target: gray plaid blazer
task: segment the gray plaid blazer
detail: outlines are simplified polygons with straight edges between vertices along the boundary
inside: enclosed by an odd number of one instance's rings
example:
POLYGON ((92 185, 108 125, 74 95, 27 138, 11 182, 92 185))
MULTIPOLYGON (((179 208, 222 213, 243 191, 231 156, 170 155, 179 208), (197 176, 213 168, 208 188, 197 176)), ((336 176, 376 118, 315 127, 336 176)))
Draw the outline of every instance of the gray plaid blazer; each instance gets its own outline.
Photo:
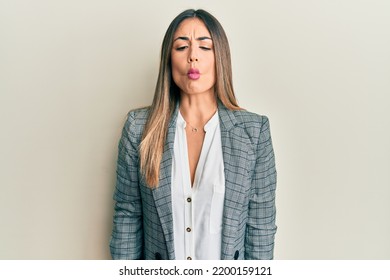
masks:
MULTIPOLYGON (((225 191, 222 236, 221 259, 273 259, 274 237, 276 232, 275 217, 276 212, 275 205, 276 171, 268 118, 244 110, 236 111, 230 111, 219 102, 218 108, 222 141, 222 145, 225 173, 225 191)), ((138 109, 130 112, 126 121, 119 144, 117 167, 117 182, 114 196, 115 204, 114 224, 110 244, 112 259, 175 259, 171 196, 171 180, 172 158, 178 106, 177 106, 170 122, 161 165, 159 187, 153 190, 147 187, 139 171, 139 146, 144 128, 148 115, 148 109, 138 109)))

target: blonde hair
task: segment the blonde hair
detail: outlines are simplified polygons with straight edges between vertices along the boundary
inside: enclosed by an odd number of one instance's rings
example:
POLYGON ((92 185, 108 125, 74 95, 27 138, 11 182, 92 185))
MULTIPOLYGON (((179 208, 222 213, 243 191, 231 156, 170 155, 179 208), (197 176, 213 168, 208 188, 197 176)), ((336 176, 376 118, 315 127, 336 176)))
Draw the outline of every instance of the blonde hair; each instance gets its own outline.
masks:
POLYGON ((173 81, 171 67, 171 52, 174 33, 182 21, 189 18, 197 18, 203 21, 209 31, 214 44, 216 80, 215 88, 216 96, 224 106, 231 110, 240 110, 233 89, 230 51, 227 37, 221 25, 216 18, 209 13, 201 9, 197 10, 190 9, 181 13, 172 21, 167 30, 164 37, 161 50, 160 66, 153 101, 149 109, 149 115, 143 133, 142 140, 140 146, 140 170, 145 179, 146 184, 151 188, 157 188, 159 181, 159 172, 170 119, 180 99, 180 90, 173 81))

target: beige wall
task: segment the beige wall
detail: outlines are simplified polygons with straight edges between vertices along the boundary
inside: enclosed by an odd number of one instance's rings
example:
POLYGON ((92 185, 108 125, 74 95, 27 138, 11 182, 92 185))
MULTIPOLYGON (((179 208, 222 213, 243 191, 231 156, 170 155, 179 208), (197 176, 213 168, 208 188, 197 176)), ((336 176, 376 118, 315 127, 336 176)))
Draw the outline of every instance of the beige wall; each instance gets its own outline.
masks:
POLYGON ((108 243, 112 220, 112 196, 115 180, 116 148, 125 116, 129 109, 150 103, 157 73, 159 50, 163 34, 173 17, 186 8, 205 8, 214 14, 226 29, 231 44, 236 93, 242 106, 270 118, 279 175, 277 195, 278 225, 275 253, 275 259, 390 259, 390 253, 390 42, 390 2, 386 0, 294 1, 112 1, 105 0, 75 1, 26 0, 6 1, 0 0, 0 259, 109 259, 108 243))

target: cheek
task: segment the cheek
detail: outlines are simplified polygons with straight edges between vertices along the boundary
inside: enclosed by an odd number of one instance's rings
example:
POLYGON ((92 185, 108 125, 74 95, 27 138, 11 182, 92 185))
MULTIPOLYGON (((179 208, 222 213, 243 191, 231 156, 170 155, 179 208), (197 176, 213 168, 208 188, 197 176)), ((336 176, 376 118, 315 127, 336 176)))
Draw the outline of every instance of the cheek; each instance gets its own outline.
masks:
POLYGON ((176 71, 177 67, 178 67, 177 62, 177 60, 175 56, 173 55, 171 55, 171 63, 172 71, 176 71))
POLYGON ((210 78, 214 80, 216 79, 216 75, 215 64, 216 63, 213 62, 209 63, 209 66, 208 64, 210 78))
POLYGON ((177 57, 171 56, 171 68, 172 76, 174 83, 178 86, 181 84, 182 74, 180 63, 178 62, 177 57))
POLYGON ((176 53, 171 55, 171 60, 172 70, 180 71, 183 67, 183 63, 185 67, 186 62, 185 60, 183 61, 184 57, 183 59, 182 55, 176 53))
POLYGON ((206 68, 207 68, 209 73, 215 75, 215 59, 214 55, 211 55, 209 56, 205 59, 206 63, 206 68))
POLYGON ((171 68, 173 80, 176 82, 178 78, 179 74, 179 67, 177 61, 174 56, 171 56, 171 68))

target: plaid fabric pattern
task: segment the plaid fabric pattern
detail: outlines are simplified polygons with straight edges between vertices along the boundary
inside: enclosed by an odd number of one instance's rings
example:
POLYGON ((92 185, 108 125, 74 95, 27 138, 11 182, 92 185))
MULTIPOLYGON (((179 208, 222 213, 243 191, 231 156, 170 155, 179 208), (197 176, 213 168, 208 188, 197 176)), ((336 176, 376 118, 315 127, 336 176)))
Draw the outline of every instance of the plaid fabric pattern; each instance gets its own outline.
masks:
MULTIPOLYGON (((223 220, 221 259, 273 259, 274 239, 277 228, 275 222, 276 211, 275 206, 276 171, 268 118, 244 110, 238 111, 230 111, 219 102, 218 109, 220 123, 225 171, 225 194, 223 220)), ((138 148, 148 115, 148 109, 138 109, 130 112, 122 133, 118 148, 117 175, 117 182, 114 196, 115 204, 114 224, 110 244, 110 248, 113 259, 175 259, 174 246, 171 193, 171 178, 173 146, 178 106, 170 122, 161 165, 159 187, 153 190, 148 188, 139 172, 139 165, 138 148)))

